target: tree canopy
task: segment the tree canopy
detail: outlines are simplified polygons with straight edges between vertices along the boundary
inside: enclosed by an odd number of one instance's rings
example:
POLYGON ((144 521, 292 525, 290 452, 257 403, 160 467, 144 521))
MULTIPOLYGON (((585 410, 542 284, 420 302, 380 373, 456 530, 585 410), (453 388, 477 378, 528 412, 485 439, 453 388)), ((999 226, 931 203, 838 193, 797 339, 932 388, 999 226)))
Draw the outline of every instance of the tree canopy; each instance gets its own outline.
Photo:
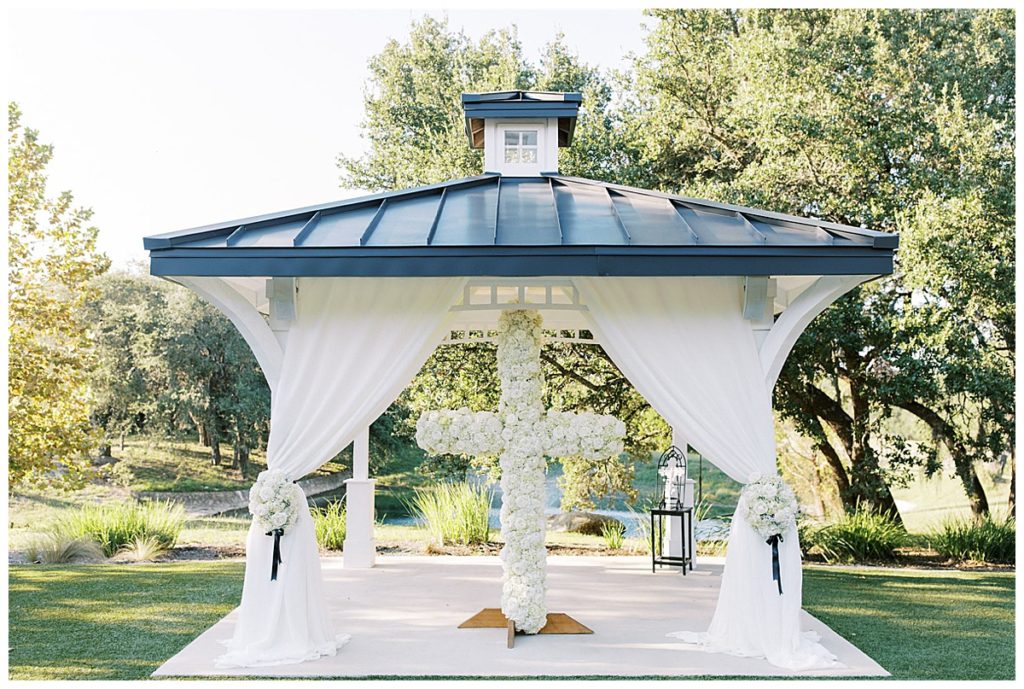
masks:
MULTIPOLYGON (((890 487, 908 479, 914 466, 936 471, 948 454, 976 512, 989 508, 975 463, 1013 451, 1014 305, 1014 15, 1006 10, 654 10, 645 52, 620 74, 610 75, 582 63, 556 38, 535 65, 524 56, 513 29, 490 33, 476 43, 432 18, 413 23, 407 43, 392 41, 371 62, 364 127, 371 149, 363 159, 339 158, 343 184, 378 190, 479 173, 480 157, 465 144, 458 94, 465 91, 529 88, 583 91, 584 99, 575 146, 559 153, 562 173, 580 175, 901 233, 896 273, 856 289, 812 323, 794 349, 775 389, 775 407, 814 442, 847 507, 862 503, 896 513, 890 487), (923 441, 892 430, 894 413, 916 417, 927 431, 923 441)), ((644 420, 648 433, 630 427, 630 437, 665 443, 668 430, 596 349, 573 346, 545 350, 552 398, 567 406, 583 405, 644 420)), ((435 357, 414 386, 424 400, 436 396, 428 371, 447 366, 461 383, 445 394, 473 399, 469 389, 485 384, 483 369, 470 353, 459 362, 435 357)))
POLYGON ((8 252, 9 364, 8 373, 9 485, 43 482, 66 486, 80 485, 89 475, 89 453, 96 440, 89 418, 92 398, 87 375, 94 362, 92 340, 81 308, 90 294, 89 280, 107 269, 109 261, 96 247, 98 229, 90 224, 92 210, 76 206, 71 191, 49 196, 46 169, 53 155, 53 146, 41 142, 37 131, 22 125, 20 108, 9 102, 8 252))

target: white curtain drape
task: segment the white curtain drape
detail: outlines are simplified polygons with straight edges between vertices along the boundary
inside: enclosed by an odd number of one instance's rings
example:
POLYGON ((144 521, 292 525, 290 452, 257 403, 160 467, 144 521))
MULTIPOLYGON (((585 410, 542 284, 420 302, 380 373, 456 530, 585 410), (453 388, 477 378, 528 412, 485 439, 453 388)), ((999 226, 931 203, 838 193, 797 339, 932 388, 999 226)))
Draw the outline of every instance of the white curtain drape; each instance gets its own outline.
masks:
MULTIPOLYGON (((742 316, 742 282, 737 278, 574 278, 588 311, 595 335, 615 364, 666 421, 682 432, 692 446, 735 480, 745 484, 752 473, 776 474, 774 429, 771 403, 751 326, 742 316)), ((780 548, 783 596, 771 576, 771 549, 742 519, 732 522, 722 587, 713 620, 706 633, 684 632, 679 637, 706 650, 765 658, 774 665, 795 670, 834 666, 836 658, 813 638, 800 632, 801 586, 801 561, 796 528, 784 535, 780 548)))
MULTIPOLYGON (((288 334, 281 375, 272 399, 271 430, 268 446, 268 465, 296 480, 325 463, 352 442, 357 432, 381 415, 414 376, 443 337, 450 308, 466 283, 464 278, 304 278, 299 281, 298 314, 288 334)), ((311 516, 304 503, 297 524, 286 532, 281 541, 282 562, 276 582, 270 580, 273 539, 253 528, 248 535, 245 579, 236 627, 226 653, 216 661, 220 667, 245 667, 294 663, 336 653, 348 636, 335 634, 323 599, 321 569, 311 516)))

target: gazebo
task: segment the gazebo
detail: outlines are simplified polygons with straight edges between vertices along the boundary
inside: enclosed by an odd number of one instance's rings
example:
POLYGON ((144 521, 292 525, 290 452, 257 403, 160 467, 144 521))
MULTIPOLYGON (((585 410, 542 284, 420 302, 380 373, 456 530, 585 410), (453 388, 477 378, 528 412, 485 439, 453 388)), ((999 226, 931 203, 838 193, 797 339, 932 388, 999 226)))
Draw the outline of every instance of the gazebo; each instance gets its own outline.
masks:
MULTIPOLYGON (((346 567, 373 567, 373 481, 368 474, 368 428, 409 382, 437 345, 491 338, 501 312, 513 308, 539 311, 552 338, 599 343, 635 386, 672 427, 680 445, 689 444, 737 481, 776 472, 771 392, 788 353, 803 330, 828 305, 860 283, 891 272, 898 236, 856 227, 560 175, 557 170, 558 147, 571 146, 581 94, 512 91, 462 95, 469 145, 484 149, 484 173, 477 176, 146 237, 153 274, 183 284, 211 302, 234 323, 255 354, 273 393, 268 465, 297 480, 355 442, 353 477, 347 482, 348 534, 344 549, 346 567)), ((340 646, 322 601, 320 567, 308 509, 281 541, 282 570, 274 582, 266 576, 273 541, 253 528, 248 539, 245 583, 238 626, 226 661, 239 666, 291 663, 335 653, 340 646)), ((780 540, 781 596, 770 576, 771 551, 741 519, 733 523, 720 599, 710 630, 693 638, 708 650, 766 657, 773 664, 795 670, 827 663, 827 651, 802 636, 800 629, 800 554, 795 529, 780 540)))

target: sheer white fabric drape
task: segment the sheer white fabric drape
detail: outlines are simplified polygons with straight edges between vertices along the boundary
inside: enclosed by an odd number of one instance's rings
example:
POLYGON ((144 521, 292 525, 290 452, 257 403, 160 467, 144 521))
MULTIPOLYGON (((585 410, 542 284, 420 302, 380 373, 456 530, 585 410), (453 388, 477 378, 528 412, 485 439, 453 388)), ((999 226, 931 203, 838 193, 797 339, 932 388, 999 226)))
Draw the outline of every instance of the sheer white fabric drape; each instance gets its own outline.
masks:
MULTIPOLYGON (((573 280, 588 308, 593 331, 612 360, 662 417, 681 431, 693 447, 736 481, 746 483, 752 473, 775 473, 775 443, 770 391, 766 387, 752 328, 742 317, 742 283, 738 278, 577 278, 573 280)), ((801 562, 796 529, 785 534, 780 549, 783 593, 781 597, 771 575, 771 550, 742 519, 733 522, 720 594, 713 621, 706 633, 681 633, 680 638, 712 651, 763 657, 776 666, 798 670, 835 665, 835 657, 809 635, 800 634, 801 562)))
MULTIPOLYGON (((281 375, 272 398, 271 431, 268 446, 268 466, 282 471, 293 481, 314 470, 347 446, 359 431, 383 413, 421 367, 445 333, 448 312, 466 281, 462 278, 304 278, 299 281, 298 314, 288 334, 281 375)), ((320 564, 310 511, 303 505, 297 524, 286 532, 281 541, 282 561, 276 582, 270 580, 273 539, 253 528, 248 535, 244 588, 234 635, 217 664, 225 668, 294 663, 336 653, 348 636, 335 634, 323 598, 320 564)))

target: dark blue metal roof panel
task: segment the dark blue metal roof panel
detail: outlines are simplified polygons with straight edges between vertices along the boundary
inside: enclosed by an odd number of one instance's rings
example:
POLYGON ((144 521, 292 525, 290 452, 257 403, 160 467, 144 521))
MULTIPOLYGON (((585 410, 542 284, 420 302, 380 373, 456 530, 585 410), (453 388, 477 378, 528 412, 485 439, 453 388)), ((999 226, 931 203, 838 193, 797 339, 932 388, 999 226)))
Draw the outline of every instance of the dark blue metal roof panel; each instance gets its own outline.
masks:
POLYGON ((368 246, 388 246, 425 245, 441 198, 440 192, 426 196, 418 196, 407 199, 389 199, 386 204, 380 217, 375 225, 365 238, 364 244, 368 246))
POLYGON ((574 184, 555 183, 553 187, 563 235, 563 242, 567 244, 592 245, 606 245, 629 244, 629 237, 618 218, 607 191, 596 187, 574 184))
POLYGON ((696 244, 697 236, 680 216, 671 202, 666 199, 625 194, 611 190, 610 195, 620 218, 629 233, 632 245, 679 245, 696 244))
POLYGON ((479 245, 494 245, 497 215, 498 183, 486 185, 480 185, 449 189, 430 245, 438 246, 479 245))
POLYGON ((809 219, 562 176, 508 178, 492 174, 266 215, 146 238, 154 274, 237 275, 425 275, 429 274, 506 275, 643 274, 645 261, 651 275, 714 274, 713 270, 732 271, 724 274, 871 274, 890 271, 898 236, 809 219), (595 262, 580 256, 597 256, 591 250, 612 252, 595 262), (532 267, 530 256, 540 257, 541 267, 532 267))
POLYGON ((336 246, 359 246, 361 237, 376 213, 380 204, 364 206, 342 212, 328 213, 323 213, 315 228, 301 241, 301 245, 313 247, 336 246))
POLYGON ((505 178, 501 179, 498 203, 496 243, 502 245, 559 245, 563 244, 550 181, 546 178, 505 178))
POLYGON ((295 236, 302 228, 306 224, 306 220, 299 219, 253 228, 244 225, 234 239, 225 239, 226 243, 238 247, 275 246, 291 246, 295 236))

